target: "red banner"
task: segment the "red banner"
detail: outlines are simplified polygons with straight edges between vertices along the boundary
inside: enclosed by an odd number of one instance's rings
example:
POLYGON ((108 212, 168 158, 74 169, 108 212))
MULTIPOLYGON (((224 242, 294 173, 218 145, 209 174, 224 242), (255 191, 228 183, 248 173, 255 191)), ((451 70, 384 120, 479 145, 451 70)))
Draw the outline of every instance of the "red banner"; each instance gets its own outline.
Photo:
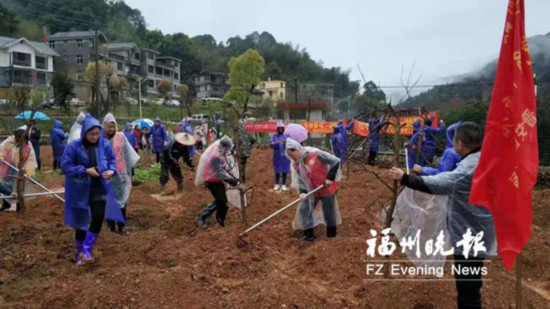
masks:
MULTIPOLYGON (((338 121, 328 122, 320 122, 302 121, 302 125, 309 133, 326 134, 332 134, 333 132, 333 128, 338 125, 338 121)), ((343 119, 344 125, 347 125, 347 121, 343 119)))
MULTIPOLYGON (((399 118, 399 123, 405 123, 405 126, 400 130, 400 135, 407 136, 412 136, 414 132, 413 131, 413 123, 419 119, 422 123, 424 119, 420 116, 416 115, 417 116, 403 116, 399 118)), ((437 112, 428 112, 428 118, 433 117, 432 126, 436 128, 439 126, 439 116, 437 112)), ((395 127, 392 125, 388 125, 382 131, 382 133, 387 134, 395 134, 395 127)), ((392 118, 388 121, 395 122, 395 118, 392 118)))
POLYGON ((276 131, 276 122, 249 122, 244 124, 244 127, 246 132, 255 133, 275 133, 276 131))
POLYGON ((531 236, 532 212, 532 191, 537 179, 539 166, 535 90, 532 66, 528 48, 528 43, 525 33, 524 0, 510 0, 508 8, 501 49, 490 106, 487 118, 485 134, 479 163, 473 177, 470 199, 471 204, 487 207, 491 211, 495 224, 499 254, 506 268, 511 270, 518 256, 531 236))
POLYGON ((369 124, 364 122, 361 122, 357 120, 354 120, 353 130, 353 134, 360 136, 367 137, 368 137, 370 133, 369 128, 369 124))

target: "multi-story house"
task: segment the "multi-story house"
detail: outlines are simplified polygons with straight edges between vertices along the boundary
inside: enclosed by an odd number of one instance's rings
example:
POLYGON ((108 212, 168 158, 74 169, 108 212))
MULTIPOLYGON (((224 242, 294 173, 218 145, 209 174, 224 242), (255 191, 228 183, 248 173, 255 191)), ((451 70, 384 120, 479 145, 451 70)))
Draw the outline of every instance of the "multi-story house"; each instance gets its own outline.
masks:
POLYGON ((53 93, 51 85, 54 69, 54 58, 60 55, 43 43, 31 41, 24 38, 20 38, 0 37, 0 98, 5 98, 7 95, 6 89, 18 86, 24 86, 34 88, 43 87, 48 90, 48 97, 52 97, 53 93))
POLYGON ((99 31, 98 35, 93 31, 73 31, 71 32, 59 32, 49 36, 49 47, 55 50, 59 55, 55 62, 55 71, 65 71, 73 80, 75 85, 74 92, 78 99, 84 101, 90 101, 91 97, 91 90, 89 82, 85 78, 85 73, 88 63, 96 60, 94 43, 98 40, 98 58, 105 60, 107 52, 105 46, 107 40, 104 34, 99 31))
POLYGON ((180 83, 181 76, 180 73, 180 68, 181 60, 170 56, 161 56, 160 52, 150 49, 142 49, 142 72, 147 79, 146 93, 149 95, 158 96, 159 94, 157 87, 162 80, 166 80, 170 82, 172 89, 171 93, 169 95, 173 97, 179 98, 176 88, 180 83))
POLYGON ((129 79, 136 79, 142 75, 141 64, 141 51, 135 43, 108 43, 106 45, 108 52, 108 63, 112 66, 114 71, 113 73, 119 76, 123 76, 129 79))
POLYGON ((212 97, 215 98, 223 98, 229 89, 228 81, 228 77, 226 73, 214 72, 210 72, 201 75, 195 78, 195 83, 197 94, 197 99, 203 99, 212 97))
POLYGON ((281 80, 272 80, 269 77, 267 81, 261 81, 258 89, 263 90, 263 99, 269 99, 275 102, 285 101, 286 97, 286 82, 281 80))

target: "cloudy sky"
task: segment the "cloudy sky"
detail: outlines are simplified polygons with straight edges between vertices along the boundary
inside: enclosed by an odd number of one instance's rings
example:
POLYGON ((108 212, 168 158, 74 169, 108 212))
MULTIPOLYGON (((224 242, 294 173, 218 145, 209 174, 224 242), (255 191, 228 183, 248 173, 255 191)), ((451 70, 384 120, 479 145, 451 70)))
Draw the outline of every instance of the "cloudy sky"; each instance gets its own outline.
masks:
MULTIPOLYGON (((356 66, 359 62, 366 79, 385 85, 399 85, 401 66, 410 66, 416 61, 416 75, 423 74, 422 84, 441 82, 441 78, 470 72, 498 56, 508 0, 275 0, 125 0, 127 4, 142 11, 150 29, 159 29, 166 33, 183 32, 189 35, 210 34, 218 41, 225 41, 230 37, 238 35, 242 37, 254 31, 269 31, 278 41, 289 42, 305 47, 315 60, 321 60, 328 66, 339 66, 345 69, 351 69, 351 79, 356 80, 362 79, 356 66)), ((527 36, 550 33, 550 0, 526 0, 526 20, 527 36)))

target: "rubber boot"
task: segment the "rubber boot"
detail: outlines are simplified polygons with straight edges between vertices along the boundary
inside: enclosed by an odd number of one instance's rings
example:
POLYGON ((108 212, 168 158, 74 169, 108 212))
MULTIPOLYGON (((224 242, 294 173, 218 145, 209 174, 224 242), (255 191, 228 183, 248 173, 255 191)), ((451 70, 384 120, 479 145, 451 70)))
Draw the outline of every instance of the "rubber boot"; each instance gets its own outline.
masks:
POLYGON ((337 227, 327 227, 327 238, 332 238, 336 237, 337 233, 337 227))
POLYGON ((83 253, 82 251, 80 255, 83 264, 90 264, 94 262, 94 258, 92 256, 92 250, 95 243, 98 237, 98 234, 93 233, 89 231, 88 230, 83 246, 83 253))
POLYGON ((183 193, 184 189, 183 187, 183 183, 179 183, 177 184, 178 192, 179 193, 183 193))
POLYGON ((197 225, 202 228, 205 228, 206 226, 206 221, 209 216, 216 210, 216 204, 214 203, 210 203, 202 210, 197 219, 197 225))
POLYGON ((81 253, 83 252, 84 241, 76 241, 76 265, 78 266, 82 266, 83 264, 81 257, 81 253))
POLYGON ((314 234, 314 230, 312 229, 306 229, 305 231, 304 229, 304 234, 300 239, 300 240, 305 241, 311 242, 314 241, 315 237, 314 234))
POLYGON ((115 221, 109 220, 107 220, 107 224, 110 231, 114 233, 115 231, 116 233, 115 221))

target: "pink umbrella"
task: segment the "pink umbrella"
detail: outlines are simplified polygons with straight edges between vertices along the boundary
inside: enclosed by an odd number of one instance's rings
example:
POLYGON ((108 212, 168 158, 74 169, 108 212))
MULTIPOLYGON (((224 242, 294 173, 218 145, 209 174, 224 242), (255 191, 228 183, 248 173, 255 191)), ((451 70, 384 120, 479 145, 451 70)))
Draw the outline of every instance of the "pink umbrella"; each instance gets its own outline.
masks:
POLYGON ((290 138, 300 143, 304 142, 308 137, 308 132, 306 128, 299 124, 288 124, 285 128, 285 132, 289 137, 290 138))

